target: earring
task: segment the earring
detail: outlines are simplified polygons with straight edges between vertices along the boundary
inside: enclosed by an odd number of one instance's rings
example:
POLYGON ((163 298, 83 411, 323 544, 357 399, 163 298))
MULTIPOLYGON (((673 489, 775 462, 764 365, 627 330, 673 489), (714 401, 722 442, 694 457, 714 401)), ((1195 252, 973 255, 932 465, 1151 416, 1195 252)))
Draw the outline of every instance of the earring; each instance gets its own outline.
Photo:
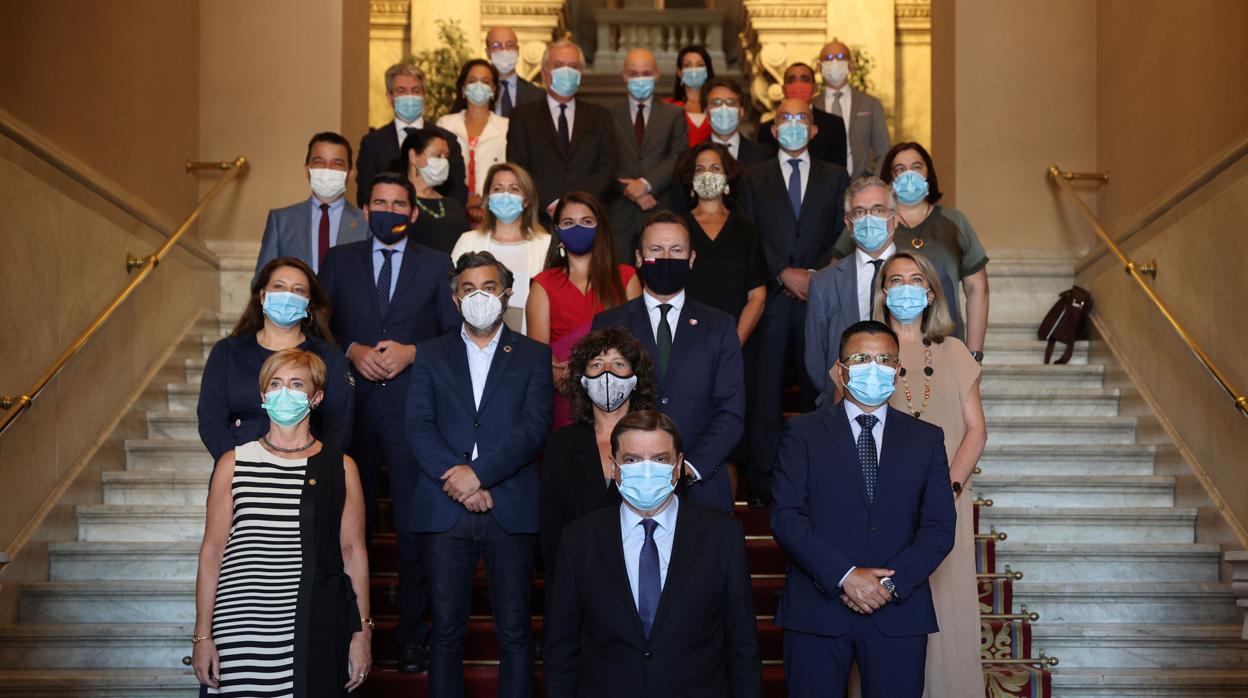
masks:
POLYGON ((725 184, 723 191, 723 194, 726 195, 730 193, 730 189, 729 185, 725 184))
POLYGON ((689 193, 691 199, 696 197, 696 191, 692 188, 689 193))
POLYGON ((563 243, 560 243, 559 250, 559 254, 560 258, 564 258, 566 256, 565 249, 563 243))

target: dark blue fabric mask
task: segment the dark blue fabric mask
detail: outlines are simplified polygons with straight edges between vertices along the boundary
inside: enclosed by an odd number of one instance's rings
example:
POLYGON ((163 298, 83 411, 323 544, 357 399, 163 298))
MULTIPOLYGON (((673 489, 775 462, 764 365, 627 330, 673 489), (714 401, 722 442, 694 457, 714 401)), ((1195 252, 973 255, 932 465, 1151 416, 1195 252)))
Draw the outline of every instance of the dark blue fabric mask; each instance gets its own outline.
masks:
POLYGON ((405 214, 386 211, 370 211, 368 220, 371 233, 380 242, 386 245, 393 245, 400 241, 407 233, 411 223, 410 216, 405 214))

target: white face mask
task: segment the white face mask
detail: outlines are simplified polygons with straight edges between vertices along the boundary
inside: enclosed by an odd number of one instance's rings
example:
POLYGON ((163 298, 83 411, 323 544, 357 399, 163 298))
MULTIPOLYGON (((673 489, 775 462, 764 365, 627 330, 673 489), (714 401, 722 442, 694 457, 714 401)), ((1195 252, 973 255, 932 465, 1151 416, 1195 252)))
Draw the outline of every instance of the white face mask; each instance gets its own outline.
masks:
POLYGON ((429 157, 426 161, 426 165, 418 169, 420 175, 423 180, 432 187, 436 187, 442 184, 447 180, 449 172, 449 160, 445 158, 429 157))
POLYGON ((631 395, 635 388, 637 381, 636 375, 632 375, 625 378, 620 377, 606 370, 601 374, 592 378, 582 375, 581 384, 594 404, 601 409, 607 412, 613 412, 621 406, 631 395))
POLYGON ((847 60, 841 59, 821 61, 821 71, 825 81, 829 85, 834 86, 838 86, 845 81, 849 74, 849 64, 847 60))
POLYGON ((479 331, 486 331, 493 328, 503 313, 502 299, 484 290, 477 290, 462 298, 460 302, 460 308, 465 320, 470 326, 479 331))
POLYGON ((326 168, 309 168, 309 175, 311 190, 317 198, 324 202, 331 202, 337 200, 345 193, 348 173, 345 171, 326 168))
POLYGON ((501 75, 510 75, 514 70, 518 61, 518 51, 509 50, 495 51, 490 58, 494 66, 501 75))

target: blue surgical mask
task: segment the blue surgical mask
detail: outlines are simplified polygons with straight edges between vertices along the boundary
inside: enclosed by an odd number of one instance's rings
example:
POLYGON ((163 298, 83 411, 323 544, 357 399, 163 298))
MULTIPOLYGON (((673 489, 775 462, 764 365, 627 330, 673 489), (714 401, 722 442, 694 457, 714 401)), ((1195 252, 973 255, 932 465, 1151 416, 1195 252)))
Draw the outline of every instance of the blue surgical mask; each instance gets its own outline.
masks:
POLYGON ((371 233, 381 243, 387 245, 393 245, 402 240, 411 226, 410 216, 405 214, 386 211, 369 211, 368 221, 371 233))
POLYGON ((846 387, 855 399, 863 404, 874 407, 882 404, 890 398, 895 388, 894 384, 896 369, 891 367, 881 365, 872 361, 868 363, 849 366, 849 379, 846 387))
POLYGON ((581 80, 581 72, 574 68, 567 66, 556 68, 551 71, 551 89, 557 94, 564 97, 569 98, 574 96, 579 88, 581 80))
POLYGON ((292 327, 308 316, 307 309, 310 299, 291 292, 266 292, 262 305, 263 312, 268 319, 277 325, 284 328, 292 327))
POLYGON ((923 176, 912 170, 908 170, 893 180, 892 187, 899 201, 906 204, 914 204, 926 198, 929 192, 929 184, 923 176))
POLYGON ((721 136, 727 136, 736 131, 739 125, 739 121, 740 115, 737 107, 722 106, 713 108, 709 111, 711 125, 714 132, 721 136))
POLYGON ((311 408, 307 394, 286 387, 282 387, 265 393, 265 398, 261 406, 266 411, 270 420, 279 425, 289 427, 298 423, 307 416, 311 408))
POLYGON ((397 117, 402 121, 408 123, 414 122, 422 116, 424 105, 424 97, 417 95, 401 95, 394 98, 394 111, 397 117))
POLYGON ((886 305, 891 315, 904 324, 910 324, 920 317, 928 305, 928 290, 920 286, 907 284, 892 287, 886 290, 886 305))
POLYGON ((627 80, 627 88, 629 93, 635 100, 642 101, 649 99, 653 94, 656 81, 654 77, 634 77, 627 80))
POLYGON ((799 151, 805 148, 808 143, 808 129, 805 124, 796 122, 786 122, 779 125, 777 130, 779 143, 782 148, 787 151, 799 151))
POLYGON ((494 95, 494 91, 488 84, 478 81, 467 84, 464 89, 465 99, 475 105, 480 105, 488 103, 494 95))
POLYGON ((681 82, 686 86, 695 89, 701 88, 708 78, 708 69, 704 66, 685 68, 681 74, 681 82))
POLYGON ((884 246, 889 236, 888 227, 888 218, 867 215, 862 218, 853 222, 853 238, 860 247, 867 252, 875 252, 884 246))
POLYGON ((661 506, 674 491, 672 480, 674 465, 649 461, 644 461, 639 463, 619 465, 621 476, 618 488, 622 497, 637 510, 649 511, 661 506))
POLYGON ((505 224, 510 224, 519 218, 523 211, 523 197, 518 194, 507 192, 494 192, 489 195, 488 206, 491 213, 501 222, 505 224))

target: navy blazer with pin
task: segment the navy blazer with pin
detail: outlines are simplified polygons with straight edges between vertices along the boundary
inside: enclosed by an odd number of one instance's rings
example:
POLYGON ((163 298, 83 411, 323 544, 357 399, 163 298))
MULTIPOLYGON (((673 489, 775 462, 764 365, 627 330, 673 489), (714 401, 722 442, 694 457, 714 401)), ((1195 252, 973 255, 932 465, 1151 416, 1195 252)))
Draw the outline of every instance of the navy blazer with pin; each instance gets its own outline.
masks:
MULTIPOLYGON (((686 296, 676 328, 666 373, 658 376, 656 408, 674 420, 682 438, 685 458, 700 472, 701 479, 688 489, 688 498, 713 505, 725 511, 732 511, 733 497, 727 474, 722 467, 744 429, 745 395, 744 369, 735 321, 731 316, 686 296)), ((598 313, 593 319, 592 330, 613 326, 628 329, 657 358, 657 346, 643 296, 598 313)))

